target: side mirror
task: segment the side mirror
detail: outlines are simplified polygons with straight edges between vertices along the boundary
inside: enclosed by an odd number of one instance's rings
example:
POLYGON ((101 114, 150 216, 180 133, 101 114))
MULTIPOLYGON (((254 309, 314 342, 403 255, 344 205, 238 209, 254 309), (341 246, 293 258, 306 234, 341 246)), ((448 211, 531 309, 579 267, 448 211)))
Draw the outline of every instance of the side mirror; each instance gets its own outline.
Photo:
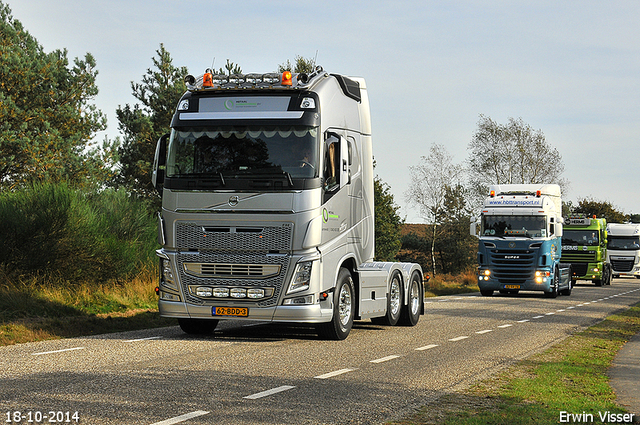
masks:
POLYGON ((151 179, 153 185, 158 193, 161 195, 163 190, 165 174, 167 144, 167 142, 170 134, 165 134, 159 138, 156 147, 151 179))
POLYGON ((479 225, 480 223, 476 221, 472 221, 470 224, 470 235, 474 236, 478 238, 479 238, 479 225))

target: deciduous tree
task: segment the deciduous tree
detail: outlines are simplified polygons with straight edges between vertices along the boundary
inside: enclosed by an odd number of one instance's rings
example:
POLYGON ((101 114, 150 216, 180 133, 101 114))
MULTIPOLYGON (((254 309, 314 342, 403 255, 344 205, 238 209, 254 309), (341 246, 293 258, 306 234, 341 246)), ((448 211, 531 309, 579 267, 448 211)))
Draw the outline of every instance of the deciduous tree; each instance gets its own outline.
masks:
POLYGON ((467 161, 471 185, 485 197, 489 184, 535 184, 552 183, 559 184, 564 191, 568 186, 568 181, 562 178, 564 167, 561 156, 556 148, 552 147, 546 140, 541 130, 535 130, 520 118, 516 119, 510 117, 507 124, 500 124, 481 114, 478 124, 478 128, 468 146, 469 154, 467 161))
POLYGON ((462 166, 452 162, 452 157, 443 145, 433 144, 428 156, 422 156, 419 165, 409 167, 411 178, 411 182, 405 196, 409 205, 417 208, 427 224, 431 224, 432 234, 431 256, 433 268, 432 273, 436 275, 435 260, 435 245, 438 235, 438 225, 441 224, 447 195, 447 187, 455 186, 461 183, 463 172, 462 166))

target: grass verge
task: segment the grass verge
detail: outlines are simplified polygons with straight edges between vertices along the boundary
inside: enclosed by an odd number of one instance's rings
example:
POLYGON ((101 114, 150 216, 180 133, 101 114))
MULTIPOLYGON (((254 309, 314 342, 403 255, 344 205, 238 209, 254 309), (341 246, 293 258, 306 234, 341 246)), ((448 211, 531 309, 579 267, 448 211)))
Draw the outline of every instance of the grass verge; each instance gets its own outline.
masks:
POLYGON ((72 337, 176 325, 176 320, 161 318, 157 310, 157 298, 154 291, 157 272, 151 267, 126 283, 95 283, 73 284, 51 277, 47 279, 42 278, 2 279, 5 283, 0 286, 0 346, 34 341, 72 337))
POLYGON ((593 415, 594 423, 607 423, 600 420, 599 412, 622 413, 626 411, 615 404, 616 397, 610 386, 606 372, 619 350, 629 339, 640 331, 640 303, 619 314, 610 316, 602 322, 572 336, 542 353, 538 354, 519 362, 496 376, 476 384, 466 391, 446 395, 426 406, 413 416, 391 424, 398 425, 420 425, 433 424, 468 425, 491 424, 499 425, 556 424, 560 422, 560 412, 579 414, 585 413, 593 415))

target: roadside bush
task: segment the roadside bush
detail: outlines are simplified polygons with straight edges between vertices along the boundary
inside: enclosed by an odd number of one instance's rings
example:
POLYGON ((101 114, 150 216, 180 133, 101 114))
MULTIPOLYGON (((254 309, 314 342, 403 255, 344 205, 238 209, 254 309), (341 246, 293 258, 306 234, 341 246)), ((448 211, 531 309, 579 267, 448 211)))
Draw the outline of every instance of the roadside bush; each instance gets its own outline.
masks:
POLYGON ((71 188, 65 184, 47 184, 34 185, 14 192, 0 193, 0 260, 6 276, 38 276, 43 280, 66 281, 70 283, 101 282, 131 278, 139 270, 152 261, 156 242, 156 219, 148 213, 149 209, 146 202, 129 196, 125 191, 111 189, 99 192, 88 192, 71 188))

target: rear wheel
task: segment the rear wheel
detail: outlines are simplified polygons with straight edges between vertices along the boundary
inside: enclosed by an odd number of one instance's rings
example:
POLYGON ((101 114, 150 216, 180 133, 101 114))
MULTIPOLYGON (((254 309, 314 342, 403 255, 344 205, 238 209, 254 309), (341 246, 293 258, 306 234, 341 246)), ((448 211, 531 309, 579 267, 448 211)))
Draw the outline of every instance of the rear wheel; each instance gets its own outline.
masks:
POLYGON ((418 323, 420 315, 422 311, 423 303, 423 291, 420 273, 414 272, 409 283, 408 294, 408 304, 403 307, 400 319, 401 324, 409 326, 414 326, 418 323))
POLYGON ((317 330, 320 337, 324 339, 337 340, 344 340, 349 334, 353 325, 355 305, 354 303, 355 295, 353 280, 350 272, 345 268, 341 268, 339 272, 334 294, 334 309, 331 321, 318 325, 317 330))
POLYGON ((179 318, 178 321, 180 327, 184 332, 188 334, 201 335, 205 335, 212 334, 216 327, 219 321, 215 319, 195 319, 179 318))
POLYGON ((571 280, 569 280, 569 286, 568 288, 561 291, 562 296, 563 295, 570 296, 572 291, 573 281, 571 280))
POLYGON ((403 283, 399 272, 395 271, 391 279, 387 300, 387 311, 385 316, 371 319, 372 323, 382 325, 393 326, 397 324, 400 318, 403 299, 403 283))

